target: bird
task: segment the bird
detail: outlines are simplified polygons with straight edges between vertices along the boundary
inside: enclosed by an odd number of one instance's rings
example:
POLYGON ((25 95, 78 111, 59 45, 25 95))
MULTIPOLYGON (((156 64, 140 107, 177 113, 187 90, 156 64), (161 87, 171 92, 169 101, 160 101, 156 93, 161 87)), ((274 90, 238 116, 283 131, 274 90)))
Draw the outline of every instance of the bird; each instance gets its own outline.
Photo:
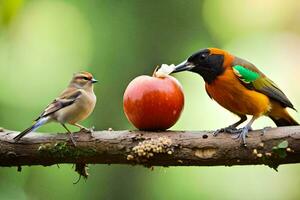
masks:
POLYGON ((79 72, 74 74, 67 88, 55 99, 49 104, 29 128, 26 129, 13 138, 17 142, 23 137, 27 134, 34 131, 43 125, 52 121, 60 123, 67 131, 70 135, 71 142, 76 146, 76 143, 73 136, 72 132, 67 128, 66 123, 77 127, 89 133, 91 130, 77 123, 84 120, 91 114, 95 107, 96 101, 96 96, 93 90, 93 84, 99 82, 93 78, 92 74, 88 72, 79 72))
POLYGON ((272 119, 276 126, 283 126, 300 125, 297 121, 291 117, 286 108, 290 108, 296 110, 291 102, 279 87, 253 64, 246 60, 238 57, 224 50, 217 48, 206 48, 198 51, 190 56, 186 60, 174 67, 172 74, 184 71, 189 71, 200 75, 204 79, 205 85, 205 89, 209 97, 226 109, 238 116, 240 120, 233 124, 227 127, 216 130, 213 134, 215 136, 222 132, 236 134, 236 138, 240 138, 246 147, 246 137, 248 132, 252 130, 251 126, 255 120, 262 116, 266 116, 272 119), (253 116, 244 128, 236 128, 241 124, 247 120, 247 115, 253 116))

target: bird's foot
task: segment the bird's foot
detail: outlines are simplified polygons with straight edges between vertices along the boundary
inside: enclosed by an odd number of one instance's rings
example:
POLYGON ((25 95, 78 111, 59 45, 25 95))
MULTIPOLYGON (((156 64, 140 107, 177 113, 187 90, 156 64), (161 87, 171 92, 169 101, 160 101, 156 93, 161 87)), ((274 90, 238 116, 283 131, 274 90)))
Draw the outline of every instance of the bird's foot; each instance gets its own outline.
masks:
POLYGON ((213 136, 217 136, 219 134, 224 132, 232 134, 235 134, 239 132, 239 128, 238 130, 237 128, 232 126, 229 126, 224 128, 218 129, 217 130, 213 132, 213 136))
POLYGON ((90 134, 94 132, 95 128, 94 126, 90 128, 83 127, 79 130, 86 133, 90 133, 90 134))
POLYGON ((236 133, 237 135, 232 138, 237 139, 241 139, 242 141, 243 146, 247 146, 246 141, 247 133, 248 135, 249 131, 253 131, 252 130, 251 126, 245 126, 245 127, 238 129, 236 133))
POLYGON ((77 145, 75 139, 75 137, 73 133, 70 133, 69 135, 69 139, 76 148, 77 145))
POLYGON ((273 127, 269 126, 266 126, 268 127, 264 127, 261 131, 261 136, 263 136, 266 132, 267 131, 273 127))

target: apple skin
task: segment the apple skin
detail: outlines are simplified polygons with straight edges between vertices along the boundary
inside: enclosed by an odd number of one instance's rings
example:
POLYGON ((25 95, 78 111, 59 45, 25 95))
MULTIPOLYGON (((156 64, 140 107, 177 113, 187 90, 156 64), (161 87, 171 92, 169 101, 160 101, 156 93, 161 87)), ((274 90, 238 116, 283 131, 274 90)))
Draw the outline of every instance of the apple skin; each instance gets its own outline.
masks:
POLYGON ((125 114, 127 118, 134 126, 140 130, 154 131, 165 130, 169 128, 174 125, 180 116, 184 106, 184 96, 181 85, 175 78, 168 75, 164 77, 159 77, 142 75, 137 77, 130 82, 125 91, 123 99, 123 107, 125 114))

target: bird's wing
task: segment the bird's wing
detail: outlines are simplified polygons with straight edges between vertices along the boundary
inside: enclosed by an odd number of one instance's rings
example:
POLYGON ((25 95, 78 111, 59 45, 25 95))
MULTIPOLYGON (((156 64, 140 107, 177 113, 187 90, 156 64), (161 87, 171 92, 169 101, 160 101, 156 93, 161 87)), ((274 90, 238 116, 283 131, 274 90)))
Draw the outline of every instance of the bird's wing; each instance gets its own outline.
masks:
POLYGON ((289 107, 293 109, 295 109, 293 105, 287 97, 272 80, 271 80, 256 68, 254 65, 247 61, 239 58, 236 58, 232 65, 233 71, 234 73, 245 86, 249 89, 255 90, 262 93, 266 95, 270 98, 275 100, 279 102, 285 107, 289 107))
POLYGON ((59 96, 61 97, 56 98, 53 102, 48 105, 42 113, 35 121, 43 117, 44 117, 48 116, 61 109, 65 107, 73 104, 76 100, 77 99, 81 96, 82 92, 80 90, 76 90, 74 91, 68 91, 64 92, 59 96))

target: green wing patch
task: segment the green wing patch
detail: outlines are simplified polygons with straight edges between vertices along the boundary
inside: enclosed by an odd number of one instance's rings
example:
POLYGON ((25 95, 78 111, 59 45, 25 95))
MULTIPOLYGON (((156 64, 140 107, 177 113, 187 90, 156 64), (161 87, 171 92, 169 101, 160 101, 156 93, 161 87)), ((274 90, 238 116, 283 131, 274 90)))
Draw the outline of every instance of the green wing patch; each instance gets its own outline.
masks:
POLYGON ((289 107, 293 109, 294 109, 293 105, 292 104, 283 92, 279 89, 277 85, 267 77, 263 75, 258 71, 258 72, 254 71, 250 68, 246 66, 245 67, 241 65, 235 65, 232 67, 235 75, 238 76, 239 80, 243 82, 244 83, 243 85, 249 89, 258 91, 259 92, 279 102, 285 107, 289 107))
POLYGON ((241 80, 246 83, 250 83, 256 80, 260 77, 260 74, 251 70, 240 65, 236 65, 232 67, 234 72, 240 79, 241 80))

